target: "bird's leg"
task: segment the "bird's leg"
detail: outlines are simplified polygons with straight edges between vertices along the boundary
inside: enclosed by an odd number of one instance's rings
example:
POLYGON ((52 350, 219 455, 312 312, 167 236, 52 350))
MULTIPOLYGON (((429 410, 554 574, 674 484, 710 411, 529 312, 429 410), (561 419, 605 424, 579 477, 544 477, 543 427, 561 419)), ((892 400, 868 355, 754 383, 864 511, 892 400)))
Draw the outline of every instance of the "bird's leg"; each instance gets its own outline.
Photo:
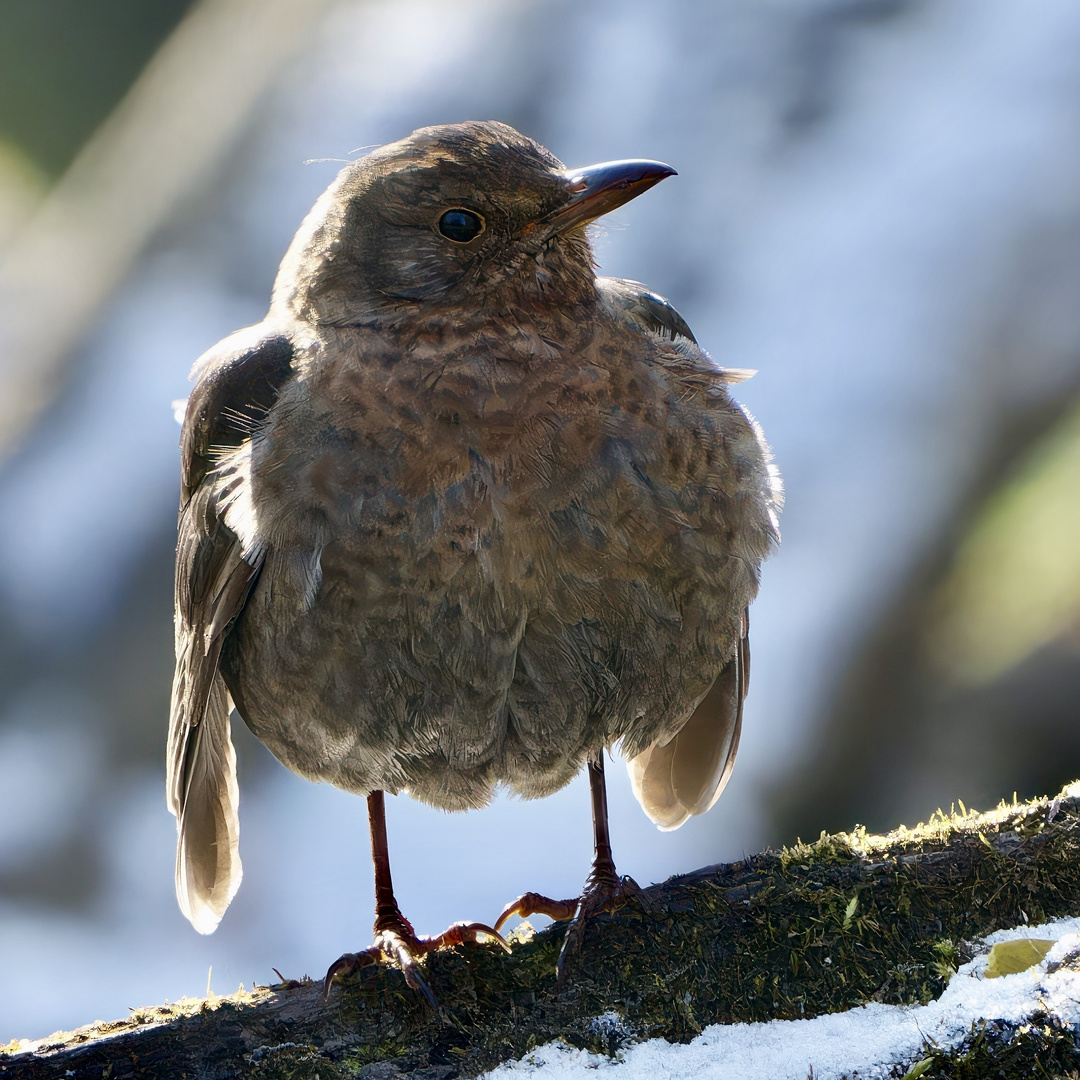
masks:
POLYGON ((398 963, 408 984, 423 994, 433 1008, 437 1008, 437 1001, 420 972, 418 961, 428 953, 443 947, 478 941, 478 936, 485 936, 495 941, 509 952, 509 946, 497 930, 482 923, 459 922, 452 924, 445 932, 433 937, 418 937, 409 921, 402 915, 394 895, 386 833, 384 795, 383 791, 374 791, 368 797, 368 807, 375 882, 376 913, 373 945, 359 953, 346 953, 331 965, 324 980, 324 993, 327 997, 335 979, 342 979, 374 963, 391 961, 398 963))
POLYGON ((594 837, 594 859, 592 869, 586 881, 585 892, 617 889, 620 884, 613 859, 610 838, 606 783, 603 755, 602 751, 595 761, 589 761, 588 768, 590 782, 594 837))
POLYGON ((632 898, 640 898, 641 889, 630 877, 619 877, 613 860, 610 839, 603 751, 587 764, 590 782, 594 836, 594 860, 580 898, 557 901, 536 893, 523 894, 505 908, 496 921, 495 928, 499 930, 512 915, 526 917, 533 914, 544 914, 557 921, 570 920, 557 965, 558 981, 564 981, 566 961, 580 949, 587 920, 594 915, 615 910, 632 898))
POLYGON ((633 898, 640 898, 641 889, 632 878, 618 876, 612 855, 608 819, 608 811, 603 751, 588 766, 590 782, 594 833, 594 856, 593 865, 565 936, 556 967, 558 985, 565 981, 568 960, 580 950, 583 941, 587 920, 597 914, 616 910, 633 898))

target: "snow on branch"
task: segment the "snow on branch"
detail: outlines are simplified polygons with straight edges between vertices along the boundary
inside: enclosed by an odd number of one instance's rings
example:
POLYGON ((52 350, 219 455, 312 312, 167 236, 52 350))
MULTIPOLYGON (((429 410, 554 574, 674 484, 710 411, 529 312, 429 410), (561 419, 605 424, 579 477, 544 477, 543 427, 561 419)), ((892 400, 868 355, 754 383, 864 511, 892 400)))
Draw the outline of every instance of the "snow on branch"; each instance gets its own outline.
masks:
MULTIPOLYGON (((710 1025, 814 1017, 868 1004, 924 1004, 941 996, 957 967, 973 957, 972 943, 1001 928, 1048 922, 1080 912, 1080 784, 1052 799, 1002 805, 990 813, 936 814, 928 823, 875 837, 861 828, 677 877, 644 891, 646 900, 592 921, 561 993, 553 975, 563 928, 517 935, 512 957, 479 945, 448 949, 427 958, 427 976, 441 1007, 434 1013, 393 969, 367 969, 362 979, 323 998, 321 985, 304 978, 239 994, 137 1010, 127 1019, 0 1048, 0 1078, 157 1077, 368 1077, 381 1080, 417 1073, 430 1080, 472 1077, 554 1040, 595 1054, 612 1055, 645 1038, 687 1043, 710 1025)), ((996 1063, 1012 1054, 1022 1071, 1031 1055, 1056 1054, 1062 1068, 1080 1066, 1074 1033, 1050 1022, 1004 1033, 984 1032, 962 1050, 996 1063)), ((949 1055, 941 1049, 919 1065, 928 1080, 949 1055)))

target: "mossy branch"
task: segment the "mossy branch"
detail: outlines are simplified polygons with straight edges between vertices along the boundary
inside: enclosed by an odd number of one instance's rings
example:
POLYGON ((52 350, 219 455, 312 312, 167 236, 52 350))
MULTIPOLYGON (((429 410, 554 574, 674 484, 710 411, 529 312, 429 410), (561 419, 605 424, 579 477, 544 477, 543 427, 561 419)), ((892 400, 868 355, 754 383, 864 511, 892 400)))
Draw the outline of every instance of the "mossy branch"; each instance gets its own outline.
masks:
POLYGON ((646 890, 647 907, 634 902, 591 923, 563 993, 556 993, 554 968, 562 933, 559 925, 519 943, 509 957, 493 949, 469 946, 438 952, 427 959, 428 982, 441 1003, 436 1015, 394 970, 370 969, 362 980, 323 999, 321 986, 307 981, 266 987, 238 995, 139 1010, 126 1019, 53 1036, 27 1048, 9 1044, 0 1055, 0 1078, 254 1077, 389 1078, 423 1069, 426 1080, 471 1076, 554 1038, 609 1053, 627 1039, 657 1037, 686 1041, 711 1023, 807 1017, 873 1002, 922 1003, 939 994, 956 965, 968 956, 966 943, 998 928, 1075 914, 1080 908, 1080 784, 1052 799, 1005 805, 988 814, 937 814, 926 824, 874 837, 861 829, 682 876, 646 890))

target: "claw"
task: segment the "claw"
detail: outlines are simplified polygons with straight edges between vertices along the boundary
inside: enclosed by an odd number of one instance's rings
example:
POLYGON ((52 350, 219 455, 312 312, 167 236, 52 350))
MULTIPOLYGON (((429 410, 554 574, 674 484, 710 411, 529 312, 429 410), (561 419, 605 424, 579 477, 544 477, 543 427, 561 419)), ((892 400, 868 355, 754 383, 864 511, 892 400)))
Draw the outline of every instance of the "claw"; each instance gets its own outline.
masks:
POLYGON ((534 892, 526 892, 506 906, 500 914, 495 923, 495 931, 500 930, 507 920, 515 915, 526 918, 534 914, 543 914, 557 921, 565 921, 573 918, 577 910, 579 902, 578 898, 558 901, 534 892))
POLYGON ((431 945, 428 951, 448 945, 458 945, 468 943, 476 943, 478 935, 482 935, 492 939, 507 953, 512 952, 511 946, 497 929, 480 922, 467 922, 461 921, 453 924, 445 931, 436 938, 430 939, 431 945))
POLYGON ((498 931, 484 923, 463 921, 452 924, 446 931, 433 937, 417 937, 406 919, 399 914, 388 918, 376 932, 373 946, 358 953, 346 953, 333 963, 328 970, 323 983, 324 999, 328 999, 333 983, 369 966, 384 961, 397 962, 408 985, 422 994, 434 1010, 438 1008, 437 1000, 421 973, 418 961, 429 953, 445 947, 477 942, 479 936, 488 937, 509 953, 512 948, 498 931))
POLYGON ((278 977, 282 989, 294 989, 299 987, 303 984, 299 981, 294 979, 289 979, 282 975, 278 969, 272 967, 272 969, 278 977))
POLYGON ((579 953, 584 939, 585 917, 573 919, 564 937, 556 963, 556 990, 561 992, 565 987, 569 965, 568 961, 579 953))
POLYGON ((557 921, 570 921, 567 929, 556 965, 557 987, 561 989, 565 983, 568 961, 581 950, 587 921, 597 914, 616 910, 635 897, 648 906, 639 886, 632 878, 615 876, 613 867, 604 866, 591 873, 580 898, 557 901, 537 893, 527 892, 506 906, 495 922, 495 928, 500 929, 508 919, 515 915, 527 917, 533 914, 544 914, 557 921))
POLYGON ((437 1000, 426 981, 420 973, 418 964, 411 958, 404 964, 400 959, 399 953, 399 961, 407 984, 414 989, 422 993, 432 1010, 437 1012, 439 1007, 437 1000))
POLYGON ((330 965, 323 982, 324 1000, 328 1000, 331 988, 335 978, 343 978, 378 962, 376 955, 377 947, 373 947, 358 953, 345 953, 330 965))

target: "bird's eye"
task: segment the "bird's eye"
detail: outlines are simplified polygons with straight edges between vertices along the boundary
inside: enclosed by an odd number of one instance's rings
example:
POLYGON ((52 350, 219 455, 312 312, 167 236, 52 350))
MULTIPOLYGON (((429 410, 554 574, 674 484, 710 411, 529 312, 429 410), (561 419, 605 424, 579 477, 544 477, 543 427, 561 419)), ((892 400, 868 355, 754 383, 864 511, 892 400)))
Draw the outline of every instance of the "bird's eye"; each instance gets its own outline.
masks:
POLYGON ((443 236, 456 243, 467 244, 481 233, 485 227, 484 221, 478 214, 464 209, 457 208, 446 211, 438 220, 438 230, 443 236))

